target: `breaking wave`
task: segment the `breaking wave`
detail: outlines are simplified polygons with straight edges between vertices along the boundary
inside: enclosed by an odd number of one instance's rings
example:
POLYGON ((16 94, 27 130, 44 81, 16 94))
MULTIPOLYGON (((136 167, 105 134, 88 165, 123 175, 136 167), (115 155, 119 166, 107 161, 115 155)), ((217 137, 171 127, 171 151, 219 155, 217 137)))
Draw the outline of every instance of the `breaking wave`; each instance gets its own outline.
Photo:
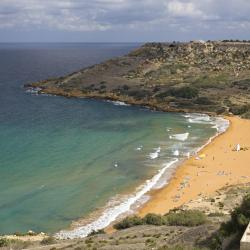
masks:
POLYGON ((189 135, 188 131, 187 133, 179 134, 170 135, 169 138, 172 139, 176 140, 183 141, 187 140, 189 136, 189 135))
POLYGON ((142 199, 144 195, 154 187, 158 182, 167 169, 177 162, 179 160, 175 158, 170 162, 166 163, 163 167, 152 179, 148 180, 145 184, 138 188, 136 194, 132 195, 127 199, 119 204, 113 207, 106 209, 100 217, 94 221, 84 226, 79 227, 70 231, 61 231, 54 236, 60 239, 68 239, 81 238, 85 237, 94 230, 102 229, 108 226, 111 222, 115 221, 118 217, 127 212, 131 209, 131 206, 141 199, 142 199))
POLYGON ((149 154, 150 159, 154 159, 158 158, 161 151, 161 147, 158 147, 155 152, 149 154))

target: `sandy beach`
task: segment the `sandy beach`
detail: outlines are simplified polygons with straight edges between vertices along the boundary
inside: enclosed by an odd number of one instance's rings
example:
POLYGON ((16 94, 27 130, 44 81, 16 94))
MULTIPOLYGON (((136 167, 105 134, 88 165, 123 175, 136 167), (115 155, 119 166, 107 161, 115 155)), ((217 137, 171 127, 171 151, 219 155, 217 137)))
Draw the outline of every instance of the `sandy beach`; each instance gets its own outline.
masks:
POLYGON ((198 155, 186 160, 176 171, 173 177, 170 181, 168 185, 160 189, 151 191, 151 199, 144 205, 140 208, 138 212, 141 217, 148 213, 164 214, 171 210, 199 197, 209 196, 224 186, 250 182, 250 120, 242 119, 238 117, 226 117, 230 122, 230 126, 226 132, 220 135, 198 153, 198 155), (236 144, 240 144, 241 148, 239 152, 235 151, 236 144), (200 155, 199 159, 196 157, 200 155))

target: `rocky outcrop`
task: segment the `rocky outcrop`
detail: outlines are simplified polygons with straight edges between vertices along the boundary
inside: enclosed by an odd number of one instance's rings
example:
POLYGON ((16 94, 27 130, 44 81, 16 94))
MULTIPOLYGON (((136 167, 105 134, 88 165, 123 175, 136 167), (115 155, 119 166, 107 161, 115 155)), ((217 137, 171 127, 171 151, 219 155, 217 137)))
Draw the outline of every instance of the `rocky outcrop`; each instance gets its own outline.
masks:
POLYGON ((148 43, 137 49, 125 56, 109 60, 103 63, 91 66, 80 71, 67 76, 30 84, 25 87, 37 87, 41 88, 38 92, 62 95, 68 97, 89 97, 124 101, 133 104, 144 105, 167 111, 185 111, 215 113, 232 113, 250 117, 250 97, 250 43, 246 42, 211 42, 195 41, 187 43, 148 43))

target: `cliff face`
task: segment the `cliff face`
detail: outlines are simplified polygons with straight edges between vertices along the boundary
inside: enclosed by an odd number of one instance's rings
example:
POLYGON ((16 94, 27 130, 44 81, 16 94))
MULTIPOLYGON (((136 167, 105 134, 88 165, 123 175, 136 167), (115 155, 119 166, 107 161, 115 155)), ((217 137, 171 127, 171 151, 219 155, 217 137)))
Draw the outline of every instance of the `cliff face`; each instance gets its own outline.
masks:
POLYGON ((148 43, 125 56, 112 59, 100 64, 92 66, 67 76, 56 79, 52 79, 40 82, 34 83, 28 86, 41 88, 40 92, 45 93, 57 94, 69 97, 94 97, 124 101, 129 103, 145 105, 168 111, 183 111, 221 113, 226 113, 230 112, 242 115, 250 118, 250 43, 245 42, 197 42, 183 43, 148 43))

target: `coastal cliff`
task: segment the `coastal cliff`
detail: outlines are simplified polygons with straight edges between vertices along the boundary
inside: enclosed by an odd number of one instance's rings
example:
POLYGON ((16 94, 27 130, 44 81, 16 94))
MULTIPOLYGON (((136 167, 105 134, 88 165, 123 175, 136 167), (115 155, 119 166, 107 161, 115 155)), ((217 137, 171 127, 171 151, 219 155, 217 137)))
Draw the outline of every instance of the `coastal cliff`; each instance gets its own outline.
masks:
POLYGON ((69 97, 85 97, 124 101, 128 103, 148 106, 159 110, 168 111, 201 112, 213 114, 225 114, 232 113, 236 115, 241 115, 246 118, 250 118, 250 42, 225 42, 215 41, 211 42, 196 41, 187 43, 148 43, 133 51, 127 55, 109 60, 63 77, 27 84, 26 87, 37 88, 39 93, 54 94, 69 97))

